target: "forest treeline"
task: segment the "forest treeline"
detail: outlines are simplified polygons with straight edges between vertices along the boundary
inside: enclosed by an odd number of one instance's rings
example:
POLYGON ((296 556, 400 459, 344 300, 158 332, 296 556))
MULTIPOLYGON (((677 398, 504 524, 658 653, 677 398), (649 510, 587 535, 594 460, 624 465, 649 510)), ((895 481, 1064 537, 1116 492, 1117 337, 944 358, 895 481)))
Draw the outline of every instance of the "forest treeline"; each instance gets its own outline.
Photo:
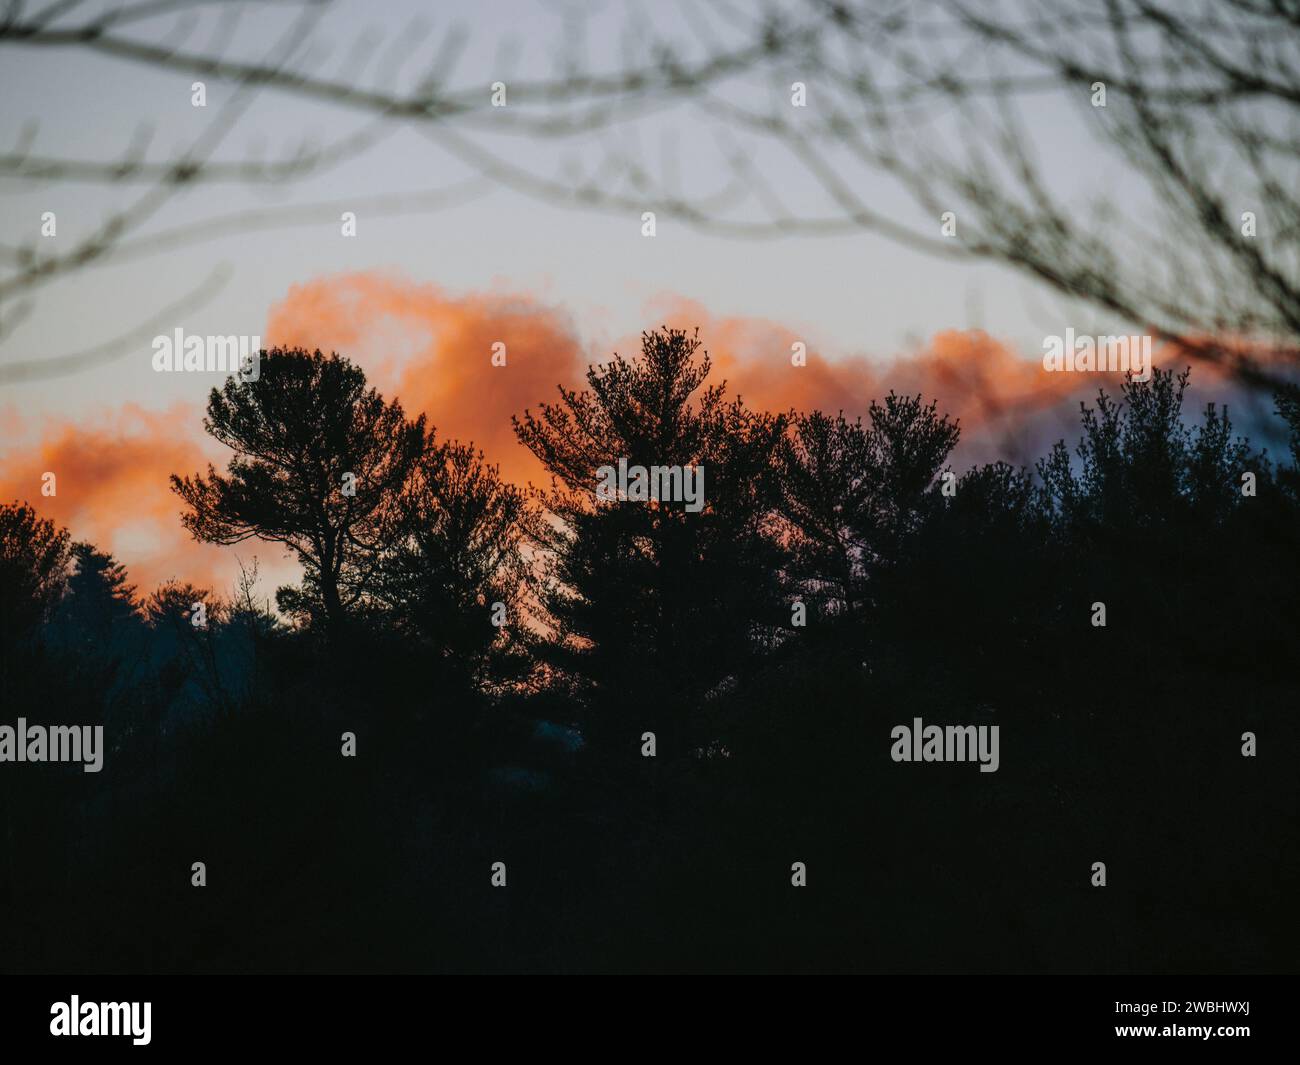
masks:
POLYGON ((1032 467, 950 468, 961 428, 923 396, 885 395, 863 415, 752 411, 717 381, 695 335, 667 328, 644 334, 641 353, 590 368, 586 385, 519 415, 514 431, 550 475, 544 486, 509 484, 473 445, 449 440, 375 391, 347 358, 295 349, 264 352, 260 379, 212 390, 203 428, 232 452, 225 470, 178 471, 171 481, 185 527, 204 543, 265 542, 301 563, 302 581, 259 603, 251 570, 229 591, 173 582, 142 594, 119 562, 18 502, 0 507, 4 720, 105 726, 104 771, 57 765, 0 766, 4 834, 0 966, 9 971, 665 970, 1270 971, 1295 969, 1298 800, 1295 656, 1300 623, 1300 392, 1275 396, 1290 453, 1271 457, 1235 434, 1226 409, 1183 410, 1189 375, 1160 371, 1082 406, 1079 440, 1058 443, 1032 467), (1001 726, 1001 769, 891 762, 890 729, 914 720, 1001 726), (645 466, 705 466, 705 505, 599 500, 597 469, 622 461, 645 466), (791 886, 794 861, 807 865, 808 887, 791 886), (191 886, 193 862, 206 863, 208 886, 191 886), (509 870, 506 888, 488 882, 495 861, 509 870), (1105 889, 1089 882, 1096 861, 1109 869, 1105 889))

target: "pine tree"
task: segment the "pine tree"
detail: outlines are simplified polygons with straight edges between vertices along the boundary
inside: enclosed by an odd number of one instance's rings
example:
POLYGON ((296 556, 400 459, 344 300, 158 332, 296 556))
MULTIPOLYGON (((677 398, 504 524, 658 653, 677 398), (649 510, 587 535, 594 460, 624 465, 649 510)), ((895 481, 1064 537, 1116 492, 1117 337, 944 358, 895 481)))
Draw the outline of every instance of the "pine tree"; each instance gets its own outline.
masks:
POLYGON ((351 610, 365 606, 384 548, 393 540, 400 517, 399 498, 426 444, 424 416, 408 422, 399 403, 386 401, 376 390, 367 388, 364 373, 345 358, 297 349, 277 349, 263 353, 260 378, 254 382, 233 378, 210 395, 205 429, 234 452, 224 476, 210 465, 206 476, 172 477, 173 488, 189 507, 181 519, 197 540, 230 545, 252 538, 284 544, 292 550, 305 570, 301 589, 282 589, 278 597, 282 609, 321 624, 336 637, 351 610))
POLYGON ((542 601, 551 636, 539 653, 593 713, 588 731, 611 750, 636 753, 642 731, 655 731, 660 756, 685 753, 698 739, 701 712, 763 648, 782 615, 778 579, 781 551, 771 533, 772 455, 785 427, 785 417, 755 413, 725 395, 725 383, 705 386, 711 363, 695 335, 668 328, 643 334, 641 357, 629 361, 620 356, 587 371, 588 391, 559 389, 561 400, 514 420, 518 439, 541 459, 552 478, 550 490, 538 493, 552 520, 541 537, 544 559, 542 601), (621 459, 630 467, 703 467, 703 509, 692 513, 684 500, 605 500, 598 493, 601 467, 617 467, 621 459))

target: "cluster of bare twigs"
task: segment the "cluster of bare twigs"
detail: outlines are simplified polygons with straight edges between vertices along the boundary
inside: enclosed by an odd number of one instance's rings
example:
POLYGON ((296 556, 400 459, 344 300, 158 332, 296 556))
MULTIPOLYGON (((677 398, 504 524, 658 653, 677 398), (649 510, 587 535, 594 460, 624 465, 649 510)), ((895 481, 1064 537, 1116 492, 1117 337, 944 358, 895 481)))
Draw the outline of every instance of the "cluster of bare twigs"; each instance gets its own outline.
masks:
MULTIPOLYGON (((341 62, 321 43, 331 4, 305 0, 252 4, 239 0, 136 0, 86 15, 81 0, 51 0, 39 8, 14 0, 0 19, 0 49, 70 49, 229 88, 187 149, 166 159, 152 152, 149 128, 139 130, 116 159, 38 152, 39 126, 29 123, 19 143, 0 151, 0 189, 51 181, 119 187, 125 202, 72 248, 45 254, 36 241, 0 248, 0 346, 20 323, 39 290, 83 269, 161 253, 235 231, 310 223, 337 215, 339 203, 301 203, 158 226, 159 210, 185 189, 214 184, 288 187, 363 156, 401 129, 414 129, 469 175, 449 185, 353 198, 346 207, 379 215, 436 210, 497 187, 573 208, 623 212, 660 211, 696 229, 738 238, 870 232, 942 255, 1002 261, 1067 297, 1226 365, 1246 380, 1274 384, 1300 357, 1300 13, 1294 0, 1232 0, 1190 7, 1175 0, 973 1, 796 0, 759 7, 716 0, 680 0, 670 9, 621 9, 620 55, 592 63, 586 54, 588 8, 559 6, 553 75, 510 77, 517 58, 505 50, 498 63, 511 105, 495 108, 482 75, 456 75, 469 36, 459 25, 409 29, 392 42, 351 27, 341 62), (268 96, 350 113, 360 122, 326 144, 299 143, 276 159, 222 151, 256 99, 268 96), (1064 197, 1023 112, 1051 93, 1072 101, 1096 142, 1078 145, 1077 164, 1095 173, 1095 195, 1081 202, 1064 197), (683 190, 673 150, 645 151, 638 132, 673 124, 681 111, 708 134, 716 159, 693 169, 727 176, 721 188, 683 190), (252 19, 269 45, 253 57, 231 44, 252 19), (877 195, 888 183, 911 199, 918 211, 903 218, 877 195), (772 168, 806 177, 807 185, 768 179, 772 168), (792 107, 791 85, 806 85, 808 107, 792 107), (945 211, 957 219, 955 235, 939 230, 945 211)), ((119 337, 89 352, 6 363, 0 380, 65 374, 109 357, 131 338, 119 337)), ((226 276, 218 268, 183 303, 203 300, 226 276)))

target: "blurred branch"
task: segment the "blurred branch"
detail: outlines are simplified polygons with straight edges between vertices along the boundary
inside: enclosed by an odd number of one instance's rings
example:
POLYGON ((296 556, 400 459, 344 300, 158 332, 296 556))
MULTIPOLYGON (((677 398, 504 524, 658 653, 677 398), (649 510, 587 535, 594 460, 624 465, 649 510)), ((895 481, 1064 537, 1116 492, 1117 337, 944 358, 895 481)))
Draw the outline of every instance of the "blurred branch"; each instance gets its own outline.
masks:
MULTIPOLYGON (((593 71, 585 56, 587 9, 562 5, 554 77, 507 77, 510 107, 492 108, 488 84, 448 85, 468 38, 458 25, 446 28, 430 61, 400 90, 363 75, 374 57, 386 82, 397 80, 428 31, 414 25, 381 54, 369 30, 355 35, 341 76, 326 73, 309 37, 326 5, 288 1, 275 8, 304 8, 286 47, 253 61, 227 55, 241 0, 144 0, 80 18, 81 3, 59 1, 31 14, 15 3, 0 23, 0 48, 68 48, 154 69, 236 82, 238 106, 177 160, 151 159, 147 132, 113 160, 33 153, 34 125, 0 159, 0 179, 149 185, 149 190, 66 255, 41 259, 33 246, 1 249, 0 300, 12 299, 90 265, 150 254, 228 233, 309 222, 329 205, 241 212, 149 233, 141 230, 174 191, 206 183, 289 186, 363 156, 397 129, 409 126, 470 171, 477 183, 567 207, 618 212, 658 211, 699 231, 740 239, 870 233, 940 256, 988 258, 1252 379, 1300 363, 1300 11, 1289 0, 1233 0, 1187 12, 1173 0, 1008 0, 977 5, 958 0, 882 4, 863 0, 801 0, 756 11, 723 1, 679 0, 662 15, 686 29, 682 40, 632 12, 625 18, 616 68, 593 71), (323 147, 302 146, 274 161, 218 159, 214 147, 256 93, 361 111, 370 121, 323 147), (1098 143, 1076 148, 1105 181, 1092 204, 1063 200, 1060 180, 1038 156, 1041 128, 1021 117, 1021 105, 1049 95, 1074 105, 1098 143), (675 136, 663 138, 662 167, 653 172, 640 145, 642 122, 675 108, 689 108, 712 124, 713 141, 692 171, 725 175, 720 187, 682 189, 675 136), (564 141, 560 176, 550 176, 522 141, 564 141), (206 48, 191 44, 197 13, 214 8, 228 18, 206 48), (939 215, 952 210, 960 221, 956 238, 938 235, 939 215), (789 106, 792 80, 808 84, 808 107, 789 106), (1105 108, 1089 105, 1097 81, 1109 95, 1105 108), (156 29, 164 15, 181 19, 169 37, 156 29), (1242 233, 1243 211, 1256 214, 1257 233, 1242 233), (883 190, 917 209, 902 213, 883 190)), ((408 195, 429 210, 459 200, 455 186, 408 195)), ((5 314, 0 341, 27 308, 5 314)), ((369 197, 381 212, 408 208, 369 197)), ((500 66, 515 62, 503 37, 500 66)))
POLYGON ((192 312, 207 303, 224 287, 232 272, 228 264, 222 264, 212 271, 201 283, 180 299, 167 306, 143 323, 105 343, 83 351, 56 356, 45 356, 16 362, 0 364, 0 385, 31 382, 59 377, 89 369, 118 359, 163 330, 173 328, 178 316, 192 312))

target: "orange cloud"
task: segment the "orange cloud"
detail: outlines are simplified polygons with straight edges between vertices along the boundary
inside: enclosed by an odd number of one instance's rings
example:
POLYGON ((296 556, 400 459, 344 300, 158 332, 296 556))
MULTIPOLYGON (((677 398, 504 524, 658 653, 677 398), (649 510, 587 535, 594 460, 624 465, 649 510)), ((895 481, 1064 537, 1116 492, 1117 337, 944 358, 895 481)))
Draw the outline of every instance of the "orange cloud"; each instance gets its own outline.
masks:
POLYGON ((760 409, 866 413, 872 399, 879 399, 892 390, 938 400, 940 408, 974 431, 1009 414, 1055 405, 1064 397, 1094 393, 1100 384, 1119 382, 1088 374, 1046 373, 1037 357, 1028 358, 980 330, 938 332, 923 350, 889 360, 875 360, 859 354, 828 359, 810 340, 777 323, 762 319, 735 317, 714 318, 696 301, 672 299, 660 301, 666 325, 697 327, 714 364, 714 373, 744 397, 749 405, 760 409), (791 365, 792 344, 807 343, 806 366, 791 365))
POLYGON ((162 412, 150 411, 129 403, 92 426, 55 418, 45 422, 35 443, 0 458, 0 500, 28 502, 40 515, 68 528, 76 539, 89 541, 126 563, 132 582, 145 594, 170 577, 225 593, 233 582, 233 559, 221 549, 195 543, 179 522, 180 502, 169 489, 170 473, 195 471, 206 466, 198 411, 184 404, 162 412), (54 496, 42 495, 45 473, 54 473, 54 496))
POLYGON ((508 479, 523 482, 542 479, 540 463, 516 441, 510 419, 528 407, 555 400, 557 384, 577 385, 585 369, 580 342, 566 315, 526 296, 487 294, 451 297, 437 287, 374 274, 348 274, 295 286, 271 312, 265 332, 266 344, 335 350, 359 364, 382 394, 398 397, 409 414, 426 413, 441 437, 474 442, 508 479), (492 365, 493 344, 505 344, 505 367, 492 365))
MULTIPOLYGON (((963 436, 955 457, 957 467, 1003 458, 1014 463, 1032 463, 1056 438, 1074 439, 1078 432, 1078 401, 1092 401, 1100 389, 1117 393, 1122 379, 1118 373, 1046 372, 1039 351, 1026 354, 980 330, 947 330, 936 333, 922 349, 888 359, 875 359, 859 354, 829 357, 811 339, 766 318, 712 316, 699 302, 667 295, 655 302, 656 322, 687 329, 699 328, 699 335, 712 360, 714 381, 726 379, 730 391, 742 395, 749 406, 773 411, 793 410, 865 415, 872 401, 893 391, 937 401, 940 412, 960 420, 963 436), (806 366, 791 365, 792 344, 806 343, 806 366)), ((1225 369, 1169 344, 1154 345, 1154 366, 1179 369, 1194 362, 1198 390, 1231 388, 1225 369)), ((1279 361, 1264 351, 1250 351, 1251 357, 1265 364, 1279 361)), ((620 343, 631 347, 635 338, 627 337, 620 343)))

